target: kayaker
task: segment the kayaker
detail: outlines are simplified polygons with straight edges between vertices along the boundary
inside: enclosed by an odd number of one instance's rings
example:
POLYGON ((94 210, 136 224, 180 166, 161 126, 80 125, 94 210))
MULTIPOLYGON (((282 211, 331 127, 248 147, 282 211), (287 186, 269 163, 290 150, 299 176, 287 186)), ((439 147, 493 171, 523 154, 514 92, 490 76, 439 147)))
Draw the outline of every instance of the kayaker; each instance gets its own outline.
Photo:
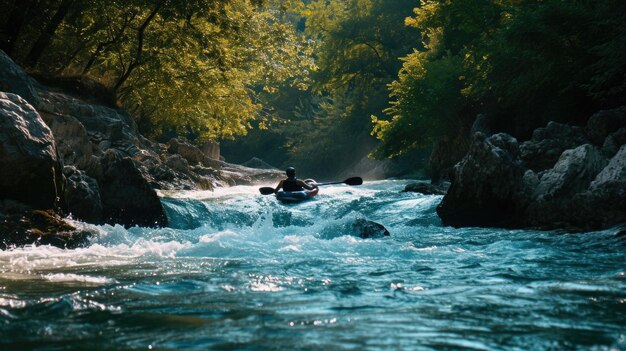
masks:
POLYGON ((311 184, 306 183, 303 181, 296 178, 296 173, 295 168, 289 166, 286 170, 287 179, 281 180, 275 190, 276 194, 282 188, 285 192, 302 191, 305 189, 310 190, 317 188, 317 186, 315 183, 311 184))

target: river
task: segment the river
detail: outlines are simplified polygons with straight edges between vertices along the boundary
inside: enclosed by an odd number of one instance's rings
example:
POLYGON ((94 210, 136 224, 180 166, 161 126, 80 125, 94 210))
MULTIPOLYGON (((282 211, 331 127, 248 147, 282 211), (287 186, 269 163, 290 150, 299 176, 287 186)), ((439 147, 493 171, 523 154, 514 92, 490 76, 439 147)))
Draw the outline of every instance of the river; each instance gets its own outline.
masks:
POLYGON ((162 199, 172 227, 158 229, 76 223, 97 232, 89 247, 71 250, 48 247, 30 247, 0 252, 0 350, 138 349, 169 350, 495 350, 626 350, 626 237, 615 237, 615 230, 576 234, 543 231, 442 227, 434 210, 442 197, 400 192, 408 181, 372 181, 358 187, 326 186, 314 200, 296 205, 280 205, 273 196, 260 196, 256 187, 237 187, 200 192, 169 192, 162 199), (378 239, 362 239, 349 232, 349 224, 359 217, 385 224, 392 236, 378 239))

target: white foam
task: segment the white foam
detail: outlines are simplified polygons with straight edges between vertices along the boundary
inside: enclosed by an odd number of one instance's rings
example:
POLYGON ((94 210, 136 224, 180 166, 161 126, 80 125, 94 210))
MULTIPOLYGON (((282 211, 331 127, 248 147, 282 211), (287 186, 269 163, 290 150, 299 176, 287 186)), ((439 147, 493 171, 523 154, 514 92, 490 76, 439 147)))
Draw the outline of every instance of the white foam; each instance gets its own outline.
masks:
POLYGON ((40 276, 45 280, 52 282, 75 282, 88 283, 98 285, 117 283, 116 279, 111 279, 106 277, 94 276, 81 275, 68 273, 53 273, 51 274, 47 274, 40 276))

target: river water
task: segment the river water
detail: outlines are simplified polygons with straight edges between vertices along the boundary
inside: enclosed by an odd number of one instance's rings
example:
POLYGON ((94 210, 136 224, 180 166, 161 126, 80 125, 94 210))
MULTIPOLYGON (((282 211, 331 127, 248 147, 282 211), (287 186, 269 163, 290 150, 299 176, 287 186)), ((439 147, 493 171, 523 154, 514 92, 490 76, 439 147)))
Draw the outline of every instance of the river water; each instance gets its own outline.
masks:
POLYGON ((556 232, 473 228, 457 229, 441 226, 434 209, 442 197, 400 192, 407 181, 377 181, 357 187, 325 186, 316 199, 297 205, 282 206, 271 196, 258 196, 257 187, 237 187, 208 192, 168 192, 163 200, 172 227, 159 229, 77 224, 98 232, 88 248, 65 250, 49 247, 31 247, 0 252, 0 350, 133 349, 174 350, 441 350, 626 350, 626 237, 616 237, 613 230, 572 235, 556 232), (349 232, 349 224, 359 217, 385 224, 392 236, 378 239, 362 239, 349 232))

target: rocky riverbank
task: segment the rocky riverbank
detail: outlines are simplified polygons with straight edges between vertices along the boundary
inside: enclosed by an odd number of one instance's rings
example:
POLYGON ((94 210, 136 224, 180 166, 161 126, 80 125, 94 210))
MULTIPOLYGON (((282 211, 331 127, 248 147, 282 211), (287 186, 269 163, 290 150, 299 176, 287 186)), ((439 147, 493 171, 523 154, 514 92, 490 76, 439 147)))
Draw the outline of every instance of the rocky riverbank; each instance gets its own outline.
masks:
POLYGON ((580 127, 550 122, 546 127, 535 130, 531 139, 520 143, 512 136, 502 133, 490 135, 478 132, 473 135, 467 154, 454 168, 451 187, 436 210, 444 224, 457 226, 530 227, 544 229, 562 228, 573 231, 603 229, 626 222, 626 107, 599 112, 590 118, 586 126, 580 127))
POLYGON ((257 169, 230 164, 211 157, 211 152, 206 152, 190 144, 174 139, 166 144, 154 143, 142 136, 128 113, 97 99, 86 98, 79 92, 90 88, 85 85, 94 83, 81 78, 63 80, 64 89, 44 85, 29 76, 4 53, 0 51, 0 177, 0 240, 2 248, 14 245, 49 243, 70 248, 84 242, 85 233, 76 233, 78 240, 71 239, 73 231, 71 223, 63 223, 66 215, 89 223, 152 226, 166 226, 167 220, 155 189, 212 189, 213 187, 246 184, 277 179, 283 172, 271 169, 257 169), (57 231, 61 240, 52 239, 57 231), (41 230, 42 226, 51 230, 41 230), (44 222, 52 225, 39 225, 44 222))

